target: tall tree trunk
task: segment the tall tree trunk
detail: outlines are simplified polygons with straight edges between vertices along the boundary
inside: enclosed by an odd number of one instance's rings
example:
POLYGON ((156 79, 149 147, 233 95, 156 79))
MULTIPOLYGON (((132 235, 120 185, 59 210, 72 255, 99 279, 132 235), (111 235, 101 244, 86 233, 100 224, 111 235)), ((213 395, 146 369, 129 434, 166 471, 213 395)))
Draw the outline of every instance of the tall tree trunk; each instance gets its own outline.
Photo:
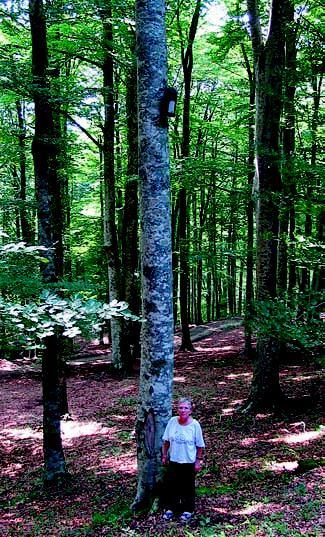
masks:
POLYGON ((254 268, 254 209, 253 186, 255 171, 254 161, 255 157, 254 142, 255 135, 254 130, 255 91, 255 74, 251 67, 244 45, 242 45, 242 50, 249 82, 249 109, 248 132, 248 170, 247 175, 248 193, 246 205, 247 229, 247 243, 246 266, 245 310, 244 327, 245 325, 245 343, 244 352, 247 357, 252 357, 252 327, 253 311, 254 289, 253 284, 254 276, 253 272, 254 268))
MULTIPOLYGON (((124 291, 124 297, 131 311, 136 314, 140 314, 140 282, 137 275, 139 268, 139 255, 138 251, 139 247, 138 226, 138 150, 137 97, 137 78, 136 63, 134 62, 129 74, 126 92, 127 128, 128 161, 127 172, 127 181, 125 189, 125 197, 123 214, 122 235, 122 247, 124 291)), ((140 357, 140 323, 131 322, 125 322, 124 338, 126 346, 130 347, 130 354, 131 362, 129 365, 129 369, 136 359, 140 357)))
POLYGON ((283 147, 284 167, 282 175, 283 179, 283 185, 280 209, 280 227, 279 244, 278 267, 278 289, 280 295, 285 296, 288 289, 288 278, 290 281, 290 288, 292 291, 292 260, 289 265, 288 258, 289 248, 291 251, 291 258, 293 258, 292 252, 294 237, 294 226, 293 217, 294 213, 295 183, 295 167, 294 163, 295 141, 295 114, 296 66, 296 31, 294 27, 294 2, 291 0, 286 1, 286 9, 284 13, 285 21, 285 76, 284 99, 284 114, 283 147), (288 247, 288 237, 290 246, 288 247))
MULTIPOLYGON (((121 299, 120 284, 120 266, 118 242, 117 237, 115 193, 115 175, 114 154, 115 132, 114 124, 115 120, 114 95, 114 71, 113 50, 112 46, 113 38, 112 8, 110 0, 106 2, 99 0, 99 13, 102 21, 103 29, 103 51, 104 55, 103 64, 103 95, 105 115, 104 119, 103 136, 103 171, 104 193, 104 247, 107 260, 109 288, 109 301, 121 299)), ((125 349, 122 340, 122 321, 117 318, 110 321, 111 330, 112 352, 112 357, 114 366, 120 373, 124 372, 128 362, 128 358, 125 354, 125 349)))
MULTIPOLYGON (((187 190, 183 185, 179 191, 179 218, 180 262, 180 308, 182 335, 182 342, 180 348, 183 351, 193 351, 194 349, 190 336, 188 316, 188 294, 189 282, 187 220, 188 216, 187 211, 187 190)), ((190 104, 193 61, 193 45, 196 35, 201 7, 201 0, 196 0, 196 4, 189 31, 189 35, 186 50, 183 41, 181 46, 182 62, 184 81, 183 121, 182 142, 182 158, 185 159, 189 157, 190 153, 190 104)), ((179 29, 181 37, 180 22, 179 29)))
POLYGON ((26 149, 25 145, 26 133, 26 129, 24 109, 23 101, 17 100, 16 105, 18 124, 19 157, 20 179, 19 198, 21 203, 20 210, 20 215, 21 235, 23 240, 28 244, 32 244, 34 241, 34 237, 33 226, 31 221, 31 217, 28 213, 27 206, 27 186, 26 163, 26 149))
MULTIPOLYGON (((44 281, 50 283, 57 281, 58 254, 55 242, 55 228, 54 224, 55 210, 53 202, 56 196, 60 191, 59 187, 56 140, 54 138, 54 129, 53 112, 47 76, 48 59, 46 25, 43 4, 42 0, 30 0, 29 4, 32 44, 32 58, 33 80, 35 111, 35 132, 32 147, 35 174, 38 217, 39 244, 50 248, 46 254, 48 262, 42 270, 44 281)), ((66 467, 61 438, 60 423, 60 406, 58 372, 58 335, 46 338, 42 361, 43 397, 44 410, 43 417, 43 440, 45 471, 45 479, 50 482, 66 474, 66 467)))
POLYGON ((242 259, 240 264, 239 281, 238 300, 238 305, 237 312, 238 310, 238 314, 240 317, 242 313, 242 309, 243 289, 243 280, 244 264, 244 260, 242 259))
POLYGON ((174 325, 177 326, 178 314, 178 295, 179 273, 178 266, 179 268, 179 198, 177 194, 175 201, 172 205, 172 253, 173 275, 173 309, 174 325))
POLYGON ((149 504, 155 494, 160 472, 162 434, 171 413, 173 362, 173 318, 172 295, 172 250, 171 237, 169 163, 167 136, 167 129, 161 126, 159 120, 160 101, 167 83, 167 57, 165 27, 165 0, 137 0, 136 9, 138 67, 139 139, 140 210, 141 220, 141 249, 143 316, 145 320, 143 324, 139 403, 136 427, 138 463, 138 485, 136 498, 133 507, 135 509, 149 504))
MULTIPOLYGON (((57 249, 57 268, 56 272, 59 279, 71 280, 71 262, 70 239, 70 207, 69 184, 67 169, 67 139, 66 135, 67 123, 67 112, 62 114, 62 108, 60 96, 60 87, 61 71, 58 65, 51 69, 51 82, 56 89, 50 91, 54 101, 53 112, 54 134, 56 142, 57 170, 58 178, 58 191, 55 197, 57 201, 54 205, 53 209, 54 213, 54 232, 57 249)), ((58 369, 59 394, 60 400, 60 412, 61 416, 68 415, 69 411, 66 375, 67 369, 66 363, 71 357, 73 350, 73 340, 64 336, 60 337, 57 345, 58 357, 57 365, 58 369)), ((59 32, 56 32, 56 41, 58 42, 60 38, 59 32)), ((64 292, 61 293, 64 297, 64 292)))
MULTIPOLYGON (((247 0, 253 49, 256 86, 256 157, 258 201, 257 206, 257 300, 261 303, 270 301, 276 297, 277 247, 279 221, 278 214, 279 194, 281 186, 279 136, 282 99, 282 76, 284 61, 284 19, 283 10, 286 0, 273 0, 272 4, 268 37, 263 44, 257 4, 256 0, 247 0)), ((254 410, 260 408, 271 407, 279 404, 282 396, 279 380, 279 370, 278 343, 271 334, 259 334, 257 340, 257 355, 253 365, 253 377, 249 399, 246 406, 246 410, 254 410)))
MULTIPOLYGON (((304 232, 305 238, 310 239, 312 232, 313 225, 312 214, 312 197, 313 191, 317 185, 317 180, 315 176, 315 169, 317 158, 317 154, 318 146, 317 142, 319 122, 319 114, 321 93, 322 81, 322 74, 318 81, 317 73, 313 73, 311 83, 313 91, 313 108, 311 122, 311 135, 312 139, 311 144, 310 169, 308 176, 308 182, 306 196, 306 204, 305 227, 304 232)), ((310 271, 307 265, 304 265, 301 271, 301 277, 300 290, 304 293, 309 291, 310 287, 310 271)))
POLYGON ((211 307, 212 287, 212 283, 211 270, 208 266, 208 270, 206 280, 206 322, 210 322, 212 318, 211 311, 211 307))

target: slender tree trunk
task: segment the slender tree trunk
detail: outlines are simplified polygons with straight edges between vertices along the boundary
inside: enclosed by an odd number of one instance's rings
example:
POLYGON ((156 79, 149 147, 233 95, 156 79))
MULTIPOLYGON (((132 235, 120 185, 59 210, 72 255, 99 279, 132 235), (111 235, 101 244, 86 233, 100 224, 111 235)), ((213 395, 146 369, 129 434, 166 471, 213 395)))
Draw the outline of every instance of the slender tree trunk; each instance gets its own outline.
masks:
MULTIPOLYGON (((306 196, 306 208, 304 232, 305 237, 307 240, 311 238, 313 225, 312 214, 312 195, 314 190, 317 185, 317 180, 315 176, 315 169, 317 158, 317 152, 318 146, 317 142, 319 122, 319 115, 322 80, 322 75, 319 80, 316 74, 314 72, 311 82, 313 90, 313 109, 311 123, 311 133, 312 139, 311 146, 310 171, 308 174, 308 182, 306 196)), ((304 293, 308 292, 310 288, 310 272, 309 268, 306 264, 301 271, 301 277, 300 290, 304 293)))
POLYGON ((179 202, 179 197, 176 195, 176 199, 172 206, 172 242, 173 248, 172 252, 173 272, 173 307, 174 325, 177 326, 178 316, 178 295, 179 273, 178 269, 179 265, 179 202))
MULTIPOLYGON (((127 116, 127 134, 128 156, 127 179, 125 190, 125 197, 123 214, 122 233, 122 247, 124 290, 124 297, 131 311, 136 314, 140 314, 141 301, 140 296, 140 281, 137 275, 139 270, 139 255, 138 251, 139 247, 138 226, 138 151, 137 98, 137 77, 136 64, 135 62, 130 71, 127 86, 126 102, 127 116)), ((125 322, 124 338, 126 347, 130 348, 130 355, 131 361, 128 367, 129 369, 136 359, 140 357, 140 323, 131 322, 125 322)))
MULTIPOLYGON (((35 111, 35 132, 32 147, 35 174, 38 215, 38 222, 39 244, 49 248, 47 255, 48 263, 42 268, 43 278, 46 283, 51 283, 57 281, 57 249, 55 245, 55 228, 54 223, 55 209, 53 205, 53 200, 59 191, 56 141, 53 136, 54 132, 53 112, 47 78, 48 55, 47 48, 46 25, 43 4, 42 0, 30 0, 29 4, 32 44, 32 58, 33 80, 35 111)), ((58 335, 46 338, 42 361, 43 399, 44 408, 43 419, 43 440, 45 471, 45 479, 51 482, 62 476, 66 475, 66 467, 61 438, 60 423, 60 406, 58 372, 58 335)))
POLYGON ((212 282, 211 271, 212 270, 208 269, 206 281, 207 281, 206 286, 207 289, 206 294, 206 318, 207 322, 210 322, 212 318, 211 311, 211 306, 212 286, 212 282))
POLYGON ((242 258, 240 265, 239 280, 238 300, 238 308, 237 310, 239 315, 241 316, 242 312, 242 308, 243 288, 243 278, 244 266, 244 262, 242 258))
MULTIPOLYGON (((114 152, 115 134, 114 79, 114 71, 113 50, 112 46, 113 38, 112 7, 110 2, 99 1, 99 12, 103 27, 103 94, 105 114, 103 132, 103 171, 104 193, 104 247, 107 259, 109 290, 109 300, 120 300, 121 296, 120 266, 118 242, 117 237, 115 191, 115 175, 114 152)), ((110 320, 112 349, 112 357, 114 366, 118 372, 123 373, 129 362, 122 340, 122 321, 117 318, 110 320)))
POLYGON ((254 277, 253 273, 254 267, 254 209, 253 186, 255 171, 254 161, 255 157, 254 138, 254 122, 255 100, 255 75, 251 68, 250 63, 244 45, 242 45, 242 50, 249 82, 249 109, 248 132, 248 171, 247 175, 248 193, 246 205, 247 229, 247 244, 246 267, 245 311, 245 317, 244 321, 245 331, 245 343, 244 352, 247 357, 252 357, 252 327, 253 311, 254 289, 253 285, 254 277))
POLYGON ((19 149, 19 157, 20 179, 19 199, 21 203, 20 212, 21 235, 23 240, 28 244, 32 244, 34 241, 34 235, 31 217, 28 213, 27 206, 27 186, 26 163, 26 149, 25 145, 26 133, 26 129, 24 109, 24 104, 18 100, 16 104, 19 134, 18 133, 19 149))
POLYGON ((283 180, 283 185, 280 209, 280 223, 279 246, 278 271, 278 289, 280 295, 286 296, 288 288, 288 278, 290 277, 290 288, 292 289, 292 275, 290 276, 288 272, 294 268, 289 266, 288 254, 291 249, 291 257, 293 257, 293 216, 295 191, 295 167, 294 163, 295 141, 295 93, 296 87, 295 83, 296 75, 296 50, 294 20, 294 5, 293 1, 289 0, 286 2, 285 21, 285 80, 284 103, 283 155, 284 159, 283 180), (290 246, 288 247, 288 237, 290 246))
POLYGON ((173 364, 173 318, 172 295, 172 248, 171 239, 169 161, 167 137, 167 129, 161 126, 159 120, 160 101, 167 83, 167 56, 164 18, 165 14, 165 0, 137 0, 136 10, 138 68, 139 138, 140 209, 141 221, 141 248, 143 315, 145 320, 143 324, 139 403, 136 427, 138 463, 138 485, 136 498, 133 507, 135 509, 149 504, 157 492, 156 488, 160 473, 162 435, 171 413, 173 364))
MULTIPOLYGON (((180 348, 183 351, 193 351, 194 349, 190 336, 188 317, 188 296, 189 280, 188 257, 188 237, 187 220, 188 216, 187 211, 187 190, 183 185, 179 192, 179 228, 180 250, 180 307, 182 334, 182 342, 180 348)), ((196 35, 201 7, 201 0, 196 0, 196 3, 189 31, 189 37, 186 51, 182 43, 182 62, 184 81, 183 121, 182 144, 182 158, 187 159, 190 154, 190 105, 193 59, 193 45, 196 35)))

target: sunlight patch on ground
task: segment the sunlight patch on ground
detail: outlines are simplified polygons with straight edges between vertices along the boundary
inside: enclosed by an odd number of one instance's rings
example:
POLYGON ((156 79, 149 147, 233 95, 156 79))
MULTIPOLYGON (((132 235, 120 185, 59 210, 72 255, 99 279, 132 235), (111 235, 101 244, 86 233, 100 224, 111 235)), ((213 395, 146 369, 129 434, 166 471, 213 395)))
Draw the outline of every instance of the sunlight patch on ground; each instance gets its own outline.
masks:
POLYGON ((222 411, 224 415, 228 415, 233 413, 235 409, 233 408, 238 406, 245 400, 243 399, 238 399, 236 400, 231 401, 233 402, 229 402, 229 407, 222 409, 222 411))
POLYGON ((287 434, 277 438, 270 439, 269 442, 272 443, 279 443, 294 444, 303 443, 315 440, 320 438, 324 435, 322 431, 307 431, 309 432, 304 432, 296 434, 287 434))
POLYGON ((296 382, 303 382, 307 380, 312 380, 316 378, 318 376, 316 375, 309 375, 303 376, 305 375, 301 375, 299 376, 293 377, 292 376, 290 380, 296 382))
POLYGON ((18 369, 20 368, 8 360, 0 359, 0 370, 5 371, 13 371, 18 369))
POLYGON ((16 440, 35 439, 42 439, 42 431, 36 431, 34 430, 30 427, 27 427, 23 428, 19 428, 3 429, 0 433, 3 438, 4 435, 12 438, 16 440))
POLYGON ((175 376, 173 380, 175 381, 173 382, 176 382, 185 383, 186 381, 184 376, 175 376))
POLYGON ((247 437, 249 438, 244 438, 244 439, 240 441, 240 445, 244 447, 248 447, 253 445, 259 440, 255 437, 247 437))
POLYGON ((266 504, 262 502, 254 502, 250 505, 245 507, 245 508, 233 511, 231 512, 235 515, 239 516, 256 514, 257 513, 266 513, 275 512, 280 509, 279 508, 283 509, 283 506, 278 504, 272 504, 270 503, 266 504))
POLYGON ((224 415, 229 415, 233 414, 234 410, 234 408, 228 408, 230 407, 222 409, 223 416, 224 415))
POLYGON ((226 375, 226 378, 230 379, 243 378, 248 378, 252 376, 252 374, 250 373, 232 373, 228 375, 226 375))
POLYGON ((235 347, 233 346, 217 347, 213 347, 201 346, 195 345, 196 350, 200 352, 213 352, 230 351, 235 349, 235 347))
POLYGON ((69 421, 65 421, 67 422, 62 422, 61 427, 62 435, 63 439, 67 440, 75 438, 79 438, 80 436, 84 436, 99 435, 106 436, 109 434, 116 433, 116 427, 104 427, 101 423, 94 421, 87 422, 69 421))
POLYGON ((115 420, 121 422, 125 422, 129 420, 130 418, 130 416, 127 416, 114 414, 109 417, 113 420, 115 420))
POLYGON ((273 462, 269 463, 266 465, 266 469, 269 470, 273 471, 277 473, 280 473, 284 471, 289 471, 287 472, 295 471, 298 467, 298 462, 296 459, 295 461, 291 461, 273 462))

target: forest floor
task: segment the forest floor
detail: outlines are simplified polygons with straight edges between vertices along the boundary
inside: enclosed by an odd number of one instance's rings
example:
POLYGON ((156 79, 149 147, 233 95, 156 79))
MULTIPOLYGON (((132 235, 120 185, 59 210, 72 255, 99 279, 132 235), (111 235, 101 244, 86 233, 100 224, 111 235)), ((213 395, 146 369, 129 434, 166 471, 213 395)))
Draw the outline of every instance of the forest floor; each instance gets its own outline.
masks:
POLYGON ((0 537, 19 536, 37 537, 94 536, 138 537, 142 536, 191 537, 305 536, 312 537, 323 535, 321 521, 321 491, 323 470, 321 466, 323 426, 319 398, 320 372, 312 362, 291 359, 281 366, 281 384, 291 404, 277 414, 262 413, 255 416, 241 414, 236 409, 247 397, 251 380, 251 365, 243 355, 243 331, 241 327, 215 326, 201 327, 201 335, 195 344, 196 352, 188 353, 176 352, 174 396, 189 395, 196 401, 195 416, 201 421, 207 446, 204 468, 197 477, 197 507, 195 516, 189 524, 163 521, 161 511, 133 516, 129 509, 136 492, 136 454, 134 432, 138 386, 137 374, 119 381, 107 372, 107 363, 91 362, 71 368, 68 381, 71 420, 62 422, 64 448, 71 479, 60 491, 45 491, 42 486, 42 408, 40 375, 37 368, 32 370, 22 364, 0 362, 1 395, 0 400, 0 460, 1 470, 0 493, 0 537))

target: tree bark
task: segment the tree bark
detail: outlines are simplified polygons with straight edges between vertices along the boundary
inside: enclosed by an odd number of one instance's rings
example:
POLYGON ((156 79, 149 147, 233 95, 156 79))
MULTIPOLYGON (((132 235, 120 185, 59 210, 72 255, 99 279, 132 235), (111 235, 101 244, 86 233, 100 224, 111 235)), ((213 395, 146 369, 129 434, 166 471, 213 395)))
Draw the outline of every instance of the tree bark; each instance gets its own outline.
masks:
POLYGON ((21 100, 16 100, 16 107, 18 122, 19 159, 20 179, 19 198, 21 203, 20 210, 20 226, 22 239, 28 244, 34 244, 34 233, 31 219, 31 215, 28 214, 27 203, 27 185, 26 162, 26 148, 25 144, 26 134, 26 129, 24 109, 24 105, 21 100))
MULTIPOLYGON (((180 310, 182 334, 181 351, 193 351, 194 349, 190 336, 188 314, 188 293, 189 283, 187 221, 188 216, 187 211, 187 190, 183 185, 179 191, 179 235, 180 253, 179 257, 180 275, 180 310)), ((201 7, 201 0, 196 0, 196 3, 189 31, 188 43, 186 49, 182 42, 182 62, 184 81, 183 121, 182 142, 182 159, 188 158, 190 153, 190 106, 193 60, 193 45, 196 35, 201 7)))
POLYGON ((137 0, 136 9, 138 68, 139 140, 140 207, 141 223, 141 250, 143 316, 145 321, 143 325, 139 404, 136 427, 138 462, 138 482, 137 493, 133 508, 136 509, 149 504, 155 494, 160 472, 162 434, 171 413, 173 362, 173 319, 172 296, 172 255, 170 209, 169 159, 167 137, 167 129, 160 125, 160 101, 167 83, 167 56, 164 18, 165 14, 165 0, 137 0))
POLYGON ((254 289, 253 283, 254 279, 254 211, 253 187, 255 171, 254 166, 255 153, 254 146, 254 137, 255 139, 254 126, 255 94, 255 74, 251 67, 244 45, 242 43, 242 50, 249 82, 249 109, 248 132, 248 171, 247 175, 248 193, 246 205, 247 229, 247 243, 246 266, 245 310, 244 327, 245 325, 245 345, 244 352, 247 357, 252 357, 252 327, 253 311, 254 289))
POLYGON ((283 178, 283 185, 280 209, 280 226, 279 247, 278 270, 278 286, 279 294, 285 297, 287 292, 293 289, 292 280, 292 271, 296 269, 292 265, 293 261, 288 262, 288 255, 290 251, 293 259, 294 227, 294 200, 296 191, 295 180, 295 167, 294 163, 295 143, 295 102, 296 80, 296 31, 294 27, 294 5, 293 1, 289 0, 286 3, 286 9, 284 13, 285 21, 285 76, 284 99, 284 118, 283 141, 283 155, 284 159, 283 178))
MULTIPOLYGON (((103 96, 105 113, 103 131, 103 173, 104 195, 104 250, 107 258, 109 301, 121 299, 120 263, 116 221, 115 184, 115 174, 114 151, 115 136, 114 77, 114 65, 112 44, 113 39, 112 7, 110 1, 106 2, 99 0, 99 12, 103 27, 103 96)), ((112 348, 112 358, 115 369, 120 373, 124 373, 129 362, 126 348, 122 341, 122 321, 117 318, 110 320, 112 348)))
MULTIPOLYGON (((256 0, 247 0, 254 58, 256 89, 256 155, 257 203, 257 300, 261 303, 270 301, 276 297, 277 249, 279 219, 278 215, 279 195, 281 184, 279 136, 280 130, 280 120, 282 105, 282 75, 284 63, 284 16, 283 11, 286 1, 274 0, 272 2, 269 31, 265 45, 263 42, 256 0)), ((259 334, 257 340, 257 351, 253 366, 253 377, 250 396, 246 406, 246 410, 270 407, 280 404, 282 396, 279 380, 279 369, 278 344, 271 335, 259 334)))
MULTIPOLYGON (((39 244, 49 248, 46 255, 48 262, 42 269, 43 278, 45 283, 57 282, 58 253, 55 243, 55 228, 54 223, 55 213, 54 198, 60 191, 58 181, 58 170, 56 140, 54 138, 54 129, 53 112, 50 95, 50 90, 47 78, 48 56, 45 15, 42 0, 29 0, 29 13, 31 26, 33 83, 35 110, 35 132, 32 147, 35 174, 38 220, 39 244)), ((54 335, 46 339, 42 360, 43 400, 44 407, 43 418, 43 437, 45 472, 45 480, 51 482, 66 474, 66 467, 61 438, 60 423, 60 405, 58 371, 58 336, 54 335)))
MULTIPOLYGON (((313 92, 313 108, 311 122, 311 142, 310 171, 308 174, 308 180, 306 196, 306 210, 304 232, 305 238, 310 239, 313 227, 312 210, 312 194, 317 184, 317 180, 315 172, 315 168, 317 159, 318 144, 317 140, 318 136, 319 116, 321 93, 322 83, 322 75, 318 78, 317 73, 313 73, 311 81, 313 92)), ((300 291, 304 293, 309 291, 310 287, 310 272, 309 268, 306 264, 301 271, 300 291)))
MULTIPOLYGON (((125 189, 125 197, 123 214, 122 233, 122 248, 124 291, 124 298, 129 305, 130 310, 136 314, 140 314, 141 299, 140 296, 140 280, 138 276, 139 266, 138 208, 138 150, 137 97, 137 80, 136 63, 134 63, 129 74, 126 92, 127 128, 128 161, 127 172, 127 181, 125 189)), ((141 352, 140 347, 140 323, 131 322, 125 322, 124 338, 126 346, 130 348, 130 362, 127 367, 130 368, 136 359, 140 357, 141 352)))

